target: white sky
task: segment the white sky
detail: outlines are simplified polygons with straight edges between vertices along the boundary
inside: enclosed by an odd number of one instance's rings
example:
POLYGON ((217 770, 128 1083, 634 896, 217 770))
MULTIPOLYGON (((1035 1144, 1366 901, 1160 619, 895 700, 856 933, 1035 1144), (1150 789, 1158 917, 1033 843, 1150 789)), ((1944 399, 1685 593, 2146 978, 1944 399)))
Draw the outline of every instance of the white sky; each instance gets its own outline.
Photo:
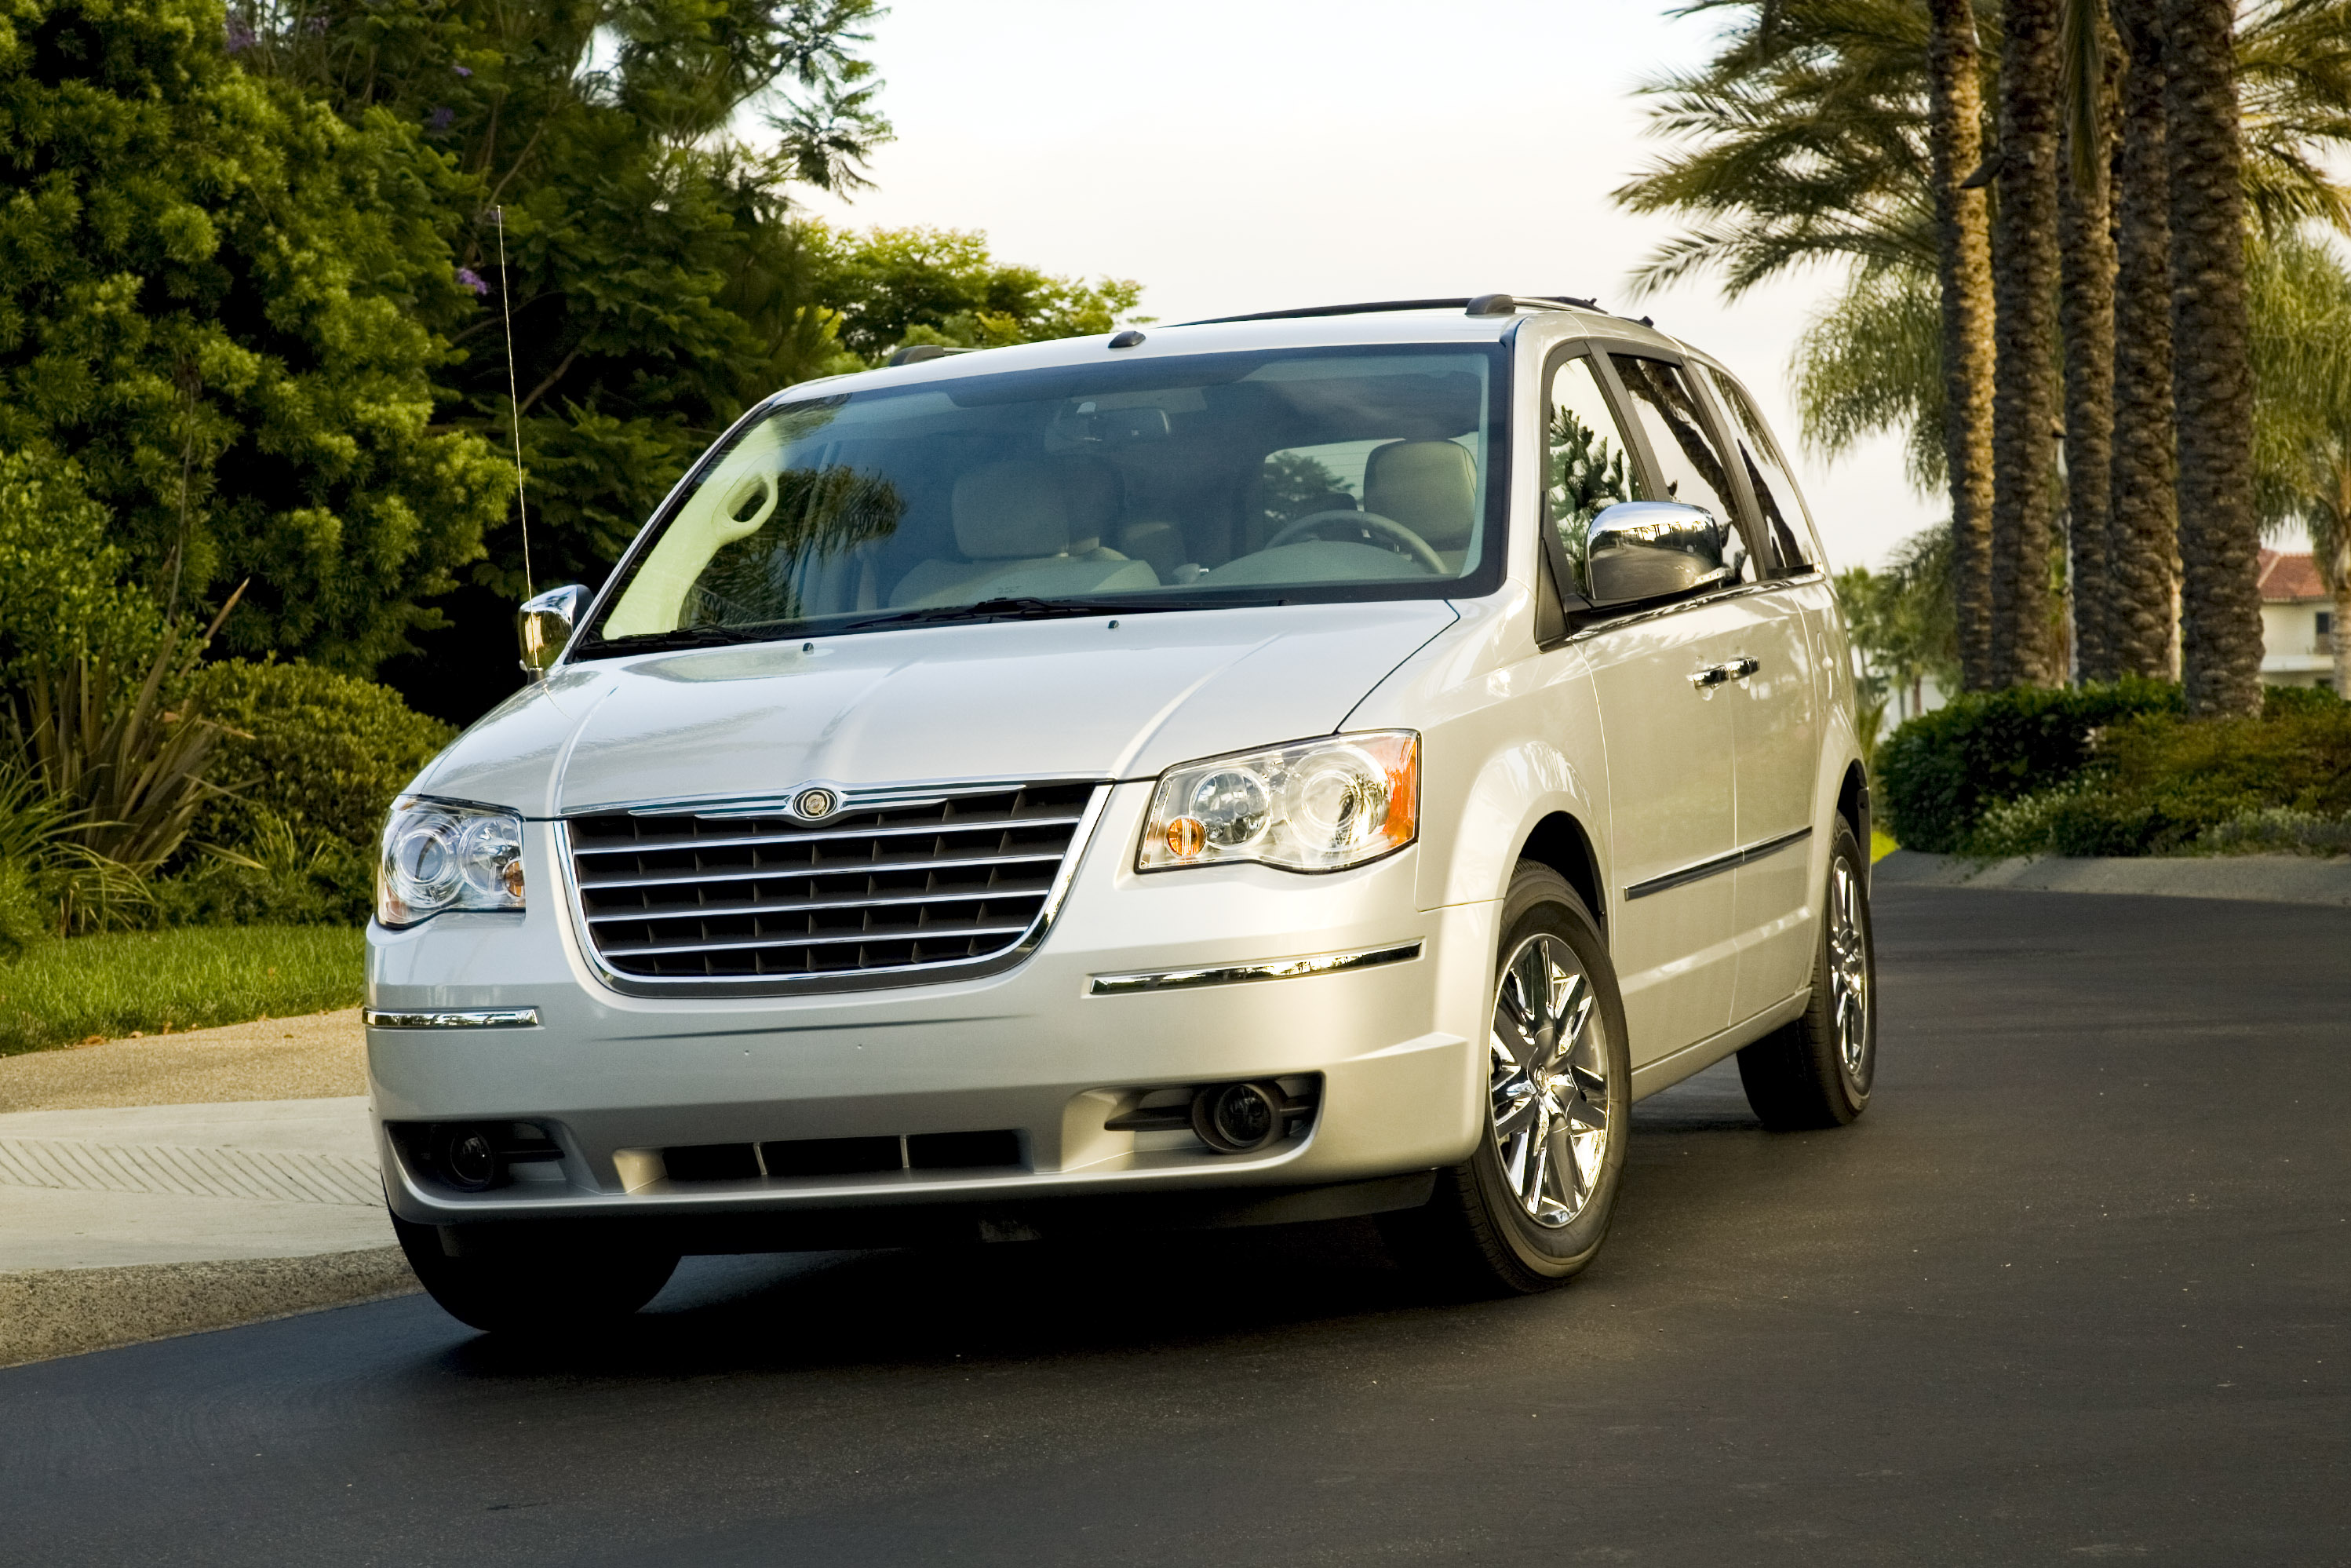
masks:
MULTIPOLYGON (((1836 277, 1814 273, 1726 306, 1707 280, 1635 303, 1625 284, 1632 266, 1674 225, 1619 212, 1606 195, 1652 155, 1635 82, 1707 57, 1713 26, 1704 19, 1670 20, 1651 0, 894 0, 869 50, 888 83, 881 102, 899 133, 871 167, 877 186, 849 204, 816 197, 810 209, 838 223, 984 229, 997 256, 1061 274, 1131 277, 1145 285, 1143 311, 1166 321, 1316 303, 1517 290, 1589 296, 1703 346, 1740 371, 1792 448, 1798 442, 1786 371, 1794 339, 1836 277)), ((1947 515, 1940 501, 1911 491, 1890 437, 1833 463, 1802 452, 1802 478, 1834 564, 1877 564, 1899 539, 1947 515)))

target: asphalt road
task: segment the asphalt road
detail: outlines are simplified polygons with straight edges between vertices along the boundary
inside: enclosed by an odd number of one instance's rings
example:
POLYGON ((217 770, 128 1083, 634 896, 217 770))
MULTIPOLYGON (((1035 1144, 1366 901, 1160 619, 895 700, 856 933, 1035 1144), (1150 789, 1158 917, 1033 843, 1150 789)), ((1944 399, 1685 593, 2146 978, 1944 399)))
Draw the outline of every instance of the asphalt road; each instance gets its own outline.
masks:
POLYGON ((596 1357, 492 1344, 416 1298, 0 1372, 0 1558, 21 1563, 2351 1563, 2351 911, 2160 899, 1889 888, 1879 900, 1884 1051, 1877 1103, 1854 1129, 1782 1137, 1758 1131, 1723 1071, 1643 1105, 1625 1198, 1603 1260, 1564 1292, 1463 1308, 1417 1302, 1362 1228, 1249 1233, 1090 1254, 1033 1247, 694 1263, 622 1345, 596 1357))

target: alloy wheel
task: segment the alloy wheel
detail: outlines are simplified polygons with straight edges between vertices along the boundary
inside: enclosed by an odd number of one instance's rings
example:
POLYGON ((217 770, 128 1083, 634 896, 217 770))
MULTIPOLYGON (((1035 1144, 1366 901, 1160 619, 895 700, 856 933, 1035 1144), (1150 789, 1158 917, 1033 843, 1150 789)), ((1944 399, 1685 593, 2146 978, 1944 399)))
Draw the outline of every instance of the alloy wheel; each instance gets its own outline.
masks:
POLYGON ((1555 935, 1539 933, 1523 941, 1502 969, 1497 989, 1490 1040, 1489 1104, 1492 1133, 1502 1172, 1523 1211, 1536 1223, 1552 1229, 1568 1225, 1583 1210, 1601 1182, 1610 1139, 1608 1056, 1594 988, 1571 947, 1555 935))
POLYGON ((1869 956, 1861 908, 1862 892, 1859 879, 1851 863, 1840 857, 1833 864, 1830 895, 1827 965, 1833 1022, 1841 1069, 1855 1090, 1865 1092, 1873 1071, 1869 986, 1871 980, 1869 956))

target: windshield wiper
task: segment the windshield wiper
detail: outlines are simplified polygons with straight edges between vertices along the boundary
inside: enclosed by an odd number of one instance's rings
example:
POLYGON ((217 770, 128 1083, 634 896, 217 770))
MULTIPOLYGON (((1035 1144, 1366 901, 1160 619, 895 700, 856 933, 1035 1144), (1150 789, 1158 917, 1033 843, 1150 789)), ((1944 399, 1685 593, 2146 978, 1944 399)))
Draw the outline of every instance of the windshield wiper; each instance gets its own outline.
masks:
POLYGON ((733 646, 751 642, 772 640, 778 634, 770 630, 748 628, 735 631, 705 626, 690 626, 660 632, 634 634, 619 638, 593 637, 581 651, 592 654, 622 654, 733 646))
POLYGON ((939 605, 861 616, 840 624, 838 630, 857 631, 903 626, 1007 620, 1039 620, 1128 614, 1160 609, 1186 607, 1143 601, 1049 600, 1032 597, 1001 597, 963 605, 939 605))

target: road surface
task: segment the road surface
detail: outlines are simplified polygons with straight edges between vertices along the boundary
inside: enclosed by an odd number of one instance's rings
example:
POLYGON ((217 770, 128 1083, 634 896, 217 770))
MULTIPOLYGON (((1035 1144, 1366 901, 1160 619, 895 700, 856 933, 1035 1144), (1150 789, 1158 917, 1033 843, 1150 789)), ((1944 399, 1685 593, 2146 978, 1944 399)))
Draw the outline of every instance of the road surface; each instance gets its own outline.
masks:
POLYGON ((1883 1058, 1876 1104, 1848 1131, 1772 1136, 1748 1117, 1729 1064, 1640 1107, 1624 1202, 1603 1259, 1569 1290, 1535 1299, 1447 1307, 1416 1300, 1364 1227, 1225 1235, 1091 1252, 1030 1247, 694 1262, 622 1342, 595 1355, 492 1343, 416 1297, 0 1372, 0 1555, 23 1563, 2351 1563, 2351 910, 1907 887, 1880 896, 1883 1058))

